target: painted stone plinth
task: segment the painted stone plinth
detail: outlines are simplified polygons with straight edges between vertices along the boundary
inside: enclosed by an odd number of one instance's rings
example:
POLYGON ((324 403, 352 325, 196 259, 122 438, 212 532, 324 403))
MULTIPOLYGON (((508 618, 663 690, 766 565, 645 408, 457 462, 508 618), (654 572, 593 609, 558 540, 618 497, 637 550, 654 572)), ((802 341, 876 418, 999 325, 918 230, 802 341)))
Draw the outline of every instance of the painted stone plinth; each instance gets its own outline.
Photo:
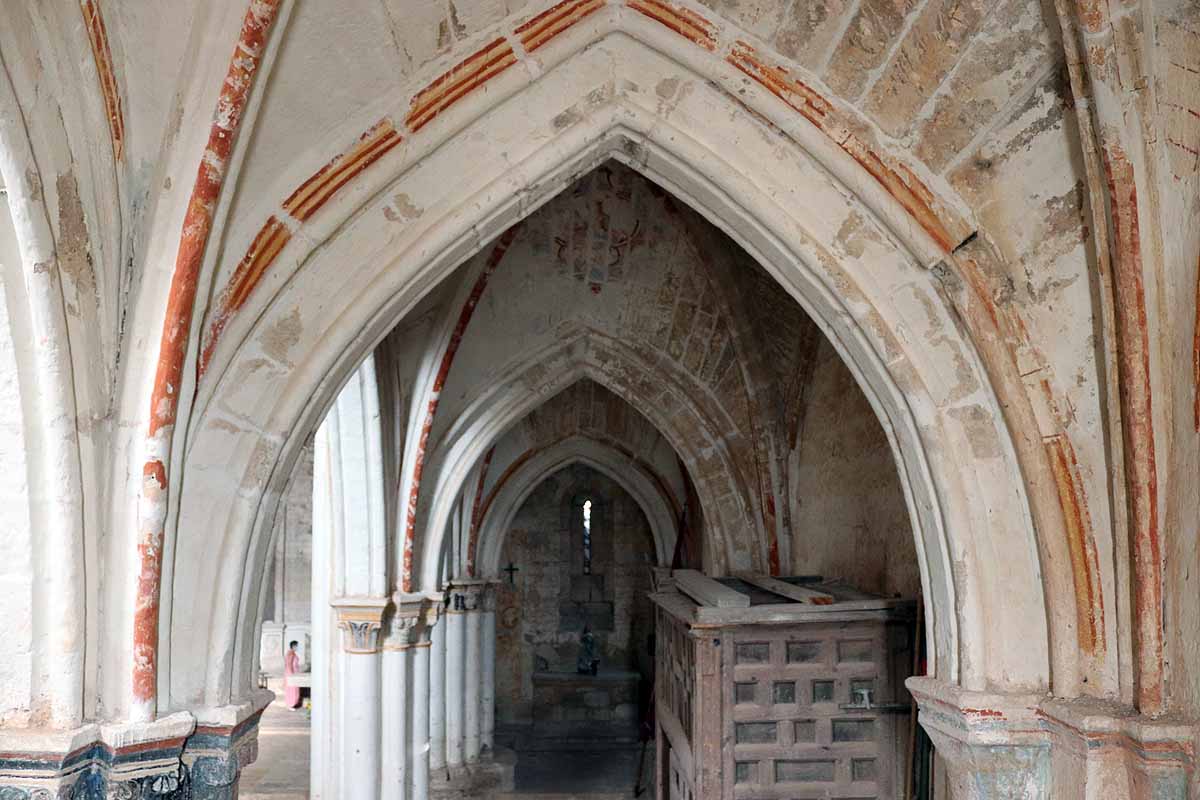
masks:
POLYGON ((907 683, 920 708, 920 719, 946 765, 952 797, 968 800, 991 800, 1000 796, 1036 800, 1177 800, 1194 797, 1195 745, 1198 728, 1193 721, 1149 718, 1114 703, 1092 699, 1062 700, 1035 694, 1005 694, 969 691, 928 678, 910 678, 907 683))
POLYGON ((73 732, 45 734, 31 731, 21 736, 8 734, 0 747, 0 800, 235 800, 240 771, 257 758, 258 713, 235 725, 227 727, 197 725, 191 715, 183 712, 134 730, 113 726, 90 725, 73 732))

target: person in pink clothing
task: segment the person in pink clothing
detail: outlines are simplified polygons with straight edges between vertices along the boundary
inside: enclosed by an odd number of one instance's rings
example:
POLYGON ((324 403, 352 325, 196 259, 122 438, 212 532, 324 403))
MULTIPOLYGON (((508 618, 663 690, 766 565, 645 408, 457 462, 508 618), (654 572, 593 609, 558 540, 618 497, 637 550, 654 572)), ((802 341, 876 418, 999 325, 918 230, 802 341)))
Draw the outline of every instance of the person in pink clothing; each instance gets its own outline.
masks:
POLYGON ((289 645, 285 658, 285 702, 288 708, 293 709, 299 708, 301 704, 301 689, 287 680, 288 676, 296 675, 300 670, 300 661, 297 651, 298 641, 292 640, 289 645))

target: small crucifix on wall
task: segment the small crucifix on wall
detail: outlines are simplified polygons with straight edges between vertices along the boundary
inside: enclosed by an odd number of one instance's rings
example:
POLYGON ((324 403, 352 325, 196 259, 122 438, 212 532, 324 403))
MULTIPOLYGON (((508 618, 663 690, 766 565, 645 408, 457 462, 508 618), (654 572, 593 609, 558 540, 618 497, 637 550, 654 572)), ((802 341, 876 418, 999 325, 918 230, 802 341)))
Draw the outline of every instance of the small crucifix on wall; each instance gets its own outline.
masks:
POLYGON ((510 560, 510 564, 502 570, 508 574, 510 585, 515 585, 514 575, 520 569, 515 567, 513 563, 510 560))

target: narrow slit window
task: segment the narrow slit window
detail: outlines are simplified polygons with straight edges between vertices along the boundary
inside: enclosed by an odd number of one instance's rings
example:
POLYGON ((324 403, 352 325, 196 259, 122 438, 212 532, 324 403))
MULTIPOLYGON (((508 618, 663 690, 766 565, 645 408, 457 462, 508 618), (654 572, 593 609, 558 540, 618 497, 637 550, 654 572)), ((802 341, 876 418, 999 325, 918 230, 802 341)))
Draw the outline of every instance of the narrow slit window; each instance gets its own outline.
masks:
POLYGON ((592 511, 593 505, 591 499, 584 499, 582 506, 582 521, 583 537, 582 541, 583 557, 583 574, 587 575, 591 575, 592 548, 591 533, 591 527, 592 511))

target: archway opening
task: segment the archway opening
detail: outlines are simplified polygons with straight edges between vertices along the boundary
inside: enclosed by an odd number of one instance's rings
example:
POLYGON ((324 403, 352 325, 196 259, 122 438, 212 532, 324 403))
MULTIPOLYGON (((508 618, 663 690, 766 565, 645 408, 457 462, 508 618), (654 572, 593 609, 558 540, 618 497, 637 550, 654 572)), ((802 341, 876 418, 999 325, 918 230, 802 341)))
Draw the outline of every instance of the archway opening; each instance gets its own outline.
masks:
POLYGON ((262 619, 259 635, 258 666, 259 685, 274 692, 274 700, 264 711, 259 723, 259 755, 255 762, 244 770, 240 783, 241 795, 252 797, 285 794, 294 790, 309 791, 311 719, 313 700, 314 611, 313 502, 314 443, 310 440, 304 447, 278 507, 271 536, 271 554, 263 584, 262 619))
MULTIPOLYGON (((455 265, 608 157, 630 166, 684 200, 746 249, 818 322, 865 392, 891 440, 911 516, 926 597, 931 673, 943 684, 977 690, 999 686, 1044 688, 1049 682, 1048 626, 1066 625, 1063 608, 1047 609, 1047 596, 1064 597, 1063 559, 1045 558, 1038 548, 1057 553, 1058 539, 1036 537, 1029 510, 1049 520, 1044 492, 1027 499, 1020 468, 1045 468, 1036 440, 1011 436, 1004 420, 1030 413, 1002 358, 990 349, 990 329, 967 297, 946 296, 962 287, 955 258, 931 271, 939 252, 862 166, 828 150, 817 130, 770 127, 743 109, 725 84, 696 81, 667 120, 654 116, 654 77, 697 76, 694 67, 652 47, 639 35, 607 37, 603 48, 584 48, 516 94, 487 94, 488 102, 521 147, 494 159, 496 114, 462 119, 463 126, 429 126, 436 146, 416 170, 405 157, 386 157, 367 187, 330 206, 311 236, 295 236, 267 282, 226 330, 199 388, 186 466, 193 471, 232 465, 246 489, 229 503, 201 487, 182 496, 178 560, 195 553, 211 521, 234 551, 251 553, 249 576, 235 559, 193 574, 165 575, 179 598, 212 591, 215 602, 199 605, 196 626, 211 630, 204 642, 188 640, 188 627, 172 624, 171 652, 181 658, 172 673, 171 702, 218 704, 242 696, 249 681, 248 641, 257 613, 252 590, 234 606, 218 600, 255 581, 265 518, 304 438, 358 360, 371 350, 399 315, 411 320, 455 265), (234 664, 214 657, 203 673, 186 669, 189 654, 207 645, 214 654, 233 653, 234 664), (567 74, 597 79, 595 93, 562 81, 567 74), (240 392, 240 379, 253 371, 266 390, 240 392), (576 100, 595 113, 558 113, 576 100), (1009 599, 1001 608, 986 601, 999 590, 1009 599), (614 72, 621 77, 615 94, 603 87, 614 72), (274 349, 282 330, 290 331, 285 350, 274 349), (520 103, 533 91, 545 102, 520 103)), ((557 381, 542 396, 581 376, 602 377, 624 391, 635 381, 646 385, 647 363, 586 332, 564 331, 557 349, 502 367, 521 383, 543 368, 557 381), (633 370, 605 371, 614 355, 633 370)), ((397 571, 405 587, 434 592, 444 581, 453 492, 485 453, 458 449, 444 487, 435 487, 431 524, 409 526, 405 543, 423 542, 397 571)), ((757 553, 713 547, 703 554, 720 571, 771 559, 769 539, 756 536, 757 553)), ((696 405, 664 408, 647 403, 665 431, 678 420, 694 428, 696 405)), ((727 498, 716 510, 734 513, 755 501, 697 480, 697 494, 727 498)), ((507 398, 494 423, 536 405, 537 397, 507 398)), ((700 456, 726 461, 729 453, 706 442, 700 456)), ((477 410, 502 397, 498 391, 473 398, 477 410)), ((502 258, 506 233, 490 251, 502 258)), ((497 425, 472 441, 493 439, 497 425)), ((753 108, 775 101, 755 95, 753 108)), ((453 342, 452 326, 438 334, 453 342)))
MULTIPOLYGON (((632 169, 605 162, 465 262, 395 325, 355 376, 359 417, 347 418, 340 395, 338 432, 325 420, 326 450, 354 463, 355 477, 377 485, 378 504, 356 484, 357 507, 333 484, 312 506, 328 508, 326 561, 313 569, 331 587, 312 615, 386 587, 374 629, 385 674, 391 656, 409 694, 387 701, 388 683, 379 685, 381 739, 392 715, 407 736, 430 736, 430 781, 454 781, 458 766, 488 762, 507 744, 528 750, 536 729, 534 675, 573 675, 585 627, 604 650, 609 639, 591 628, 615 602, 596 581, 597 549, 590 527, 612 525, 613 501, 590 487, 553 502, 558 534, 516 544, 510 536, 557 475, 584 470, 639 511, 649 542, 630 607, 653 586, 650 566, 694 567, 718 576, 734 573, 835 578, 871 596, 917 598, 921 581, 906 495, 886 432, 851 372, 817 326, 771 276, 716 229, 632 169), (436 592, 445 592, 444 619, 401 625, 399 607, 412 601, 423 563, 433 564, 436 592), (429 645, 429 708, 414 716, 414 652, 429 645), (500 647, 512 615, 559 620, 500 647), (551 562, 571 573, 554 591, 528 583, 551 562), (565 608, 576 612, 569 632, 560 625, 565 608)), ((338 611, 313 648, 325 651, 333 674, 348 634, 358 624, 338 611)), ((333 781, 344 766, 334 750, 315 758, 314 781, 333 781)), ((911 658, 892 674, 893 695, 870 700, 903 707, 911 658)), ((553 723, 590 712, 561 699, 539 705, 553 723)), ((627 636, 601 662, 622 664, 646 648, 627 636)), ((908 744, 892 737, 888 786, 898 783, 908 744)), ((654 687, 653 658, 632 683, 643 708, 654 687)), ((626 697, 601 703, 593 691, 596 714, 628 715, 626 697)), ((848 678, 823 702, 854 703, 848 678)), ((834 772, 862 789, 850 759, 834 772)), ((329 708, 329 727, 339 726, 339 710, 329 708)), ((346 699, 326 690, 327 704, 346 699)))
POLYGON ((586 464, 574 463, 544 477, 522 503, 505 538, 499 559, 513 570, 496 585, 496 669, 495 686, 496 746, 511 748, 517 756, 514 784, 516 791, 620 791, 629 789, 638 764, 640 727, 650 724, 649 692, 654 680, 653 612, 649 600, 657 558, 649 521, 636 500, 615 480, 586 464))

